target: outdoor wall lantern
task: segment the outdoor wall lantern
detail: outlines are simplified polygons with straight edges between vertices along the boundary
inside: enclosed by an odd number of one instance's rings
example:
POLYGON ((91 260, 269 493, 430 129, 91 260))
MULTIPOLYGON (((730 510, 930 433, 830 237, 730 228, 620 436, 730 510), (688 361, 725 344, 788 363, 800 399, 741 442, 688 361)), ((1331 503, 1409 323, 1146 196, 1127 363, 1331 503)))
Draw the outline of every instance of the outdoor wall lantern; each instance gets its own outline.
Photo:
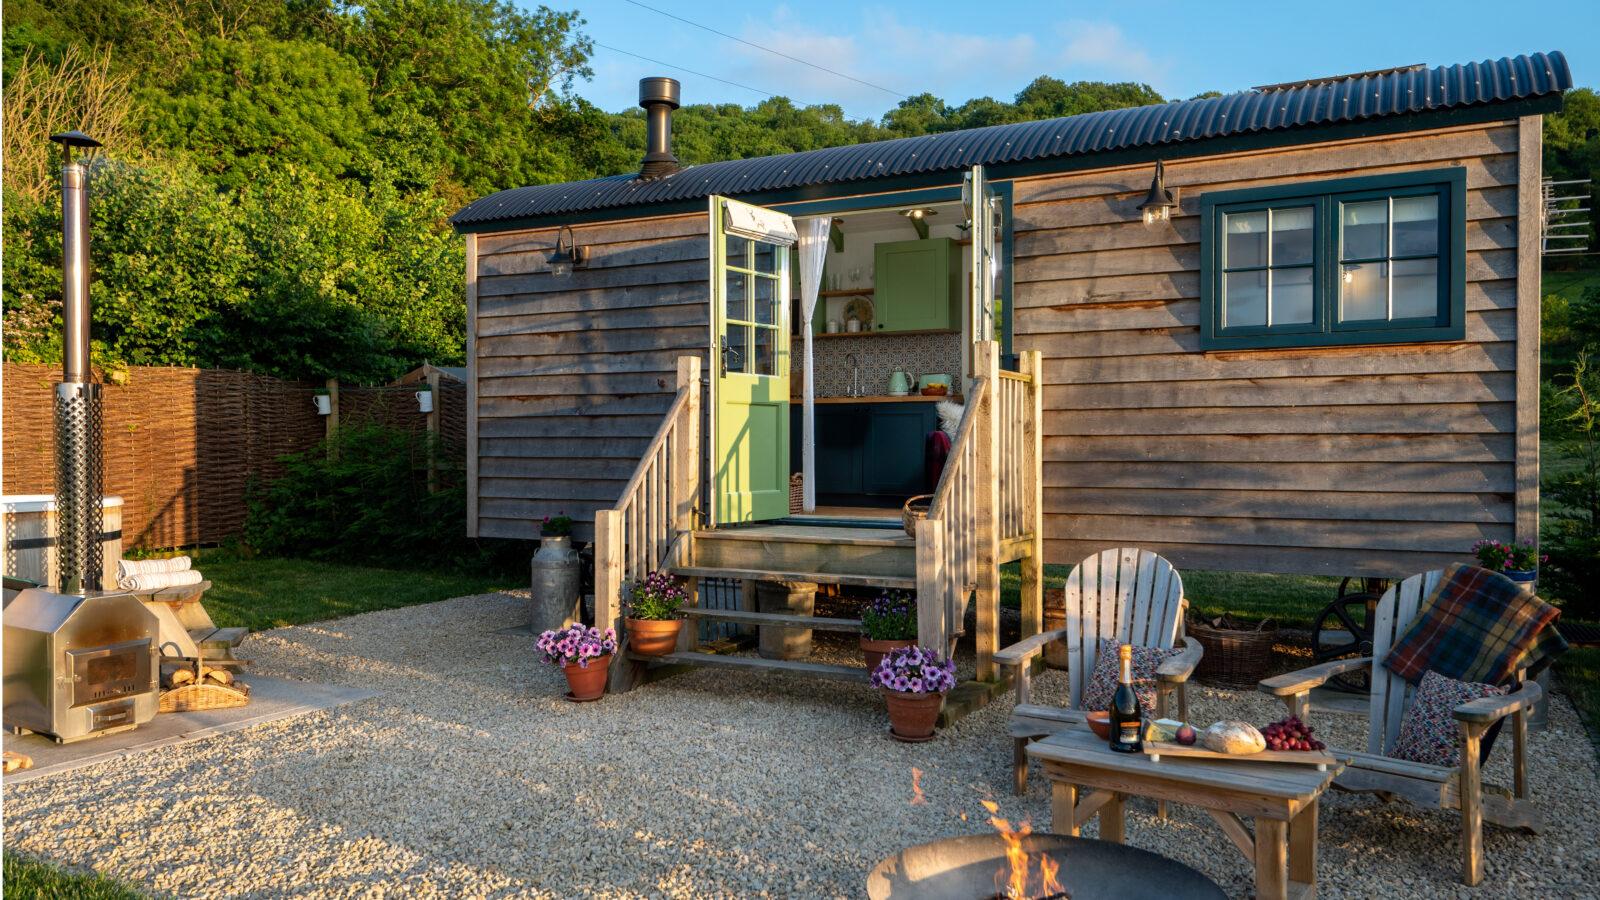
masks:
POLYGON ((1174 193, 1164 187, 1164 164, 1158 159, 1152 183, 1148 196, 1137 208, 1142 213, 1143 221, 1148 227, 1170 221, 1171 211, 1177 204, 1174 193))
POLYGON ((584 246, 577 246, 570 226, 563 225, 558 229, 556 247, 549 260, 552 275, 559 278, 569 276, 574 268, 586 269, 588 265, 588 248, 584 246), (565 234, 566 242, 563 248, 562 235, 565 234))

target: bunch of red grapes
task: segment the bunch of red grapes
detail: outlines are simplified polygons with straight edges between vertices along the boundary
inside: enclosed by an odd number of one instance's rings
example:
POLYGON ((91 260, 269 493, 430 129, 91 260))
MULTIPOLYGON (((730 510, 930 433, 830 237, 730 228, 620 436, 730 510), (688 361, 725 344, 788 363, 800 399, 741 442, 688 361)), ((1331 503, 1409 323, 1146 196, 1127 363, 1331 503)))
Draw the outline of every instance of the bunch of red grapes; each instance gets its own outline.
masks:
POLYGON ((1325 745, 1312 737, 1314 730, 1311 726, 1304 724, 1298 716, 1291 716, 1261 728, 1263 736, 1266 740, 1268 749, 1279 751, 1320 751, 1325 749, 1325 745))

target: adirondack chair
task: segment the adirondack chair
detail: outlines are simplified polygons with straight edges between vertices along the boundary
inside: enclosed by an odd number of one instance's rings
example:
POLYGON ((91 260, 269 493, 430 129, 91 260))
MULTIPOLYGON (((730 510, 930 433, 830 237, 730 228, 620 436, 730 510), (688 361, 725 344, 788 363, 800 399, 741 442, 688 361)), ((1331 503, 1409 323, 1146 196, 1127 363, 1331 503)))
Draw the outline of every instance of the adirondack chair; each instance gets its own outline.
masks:
POLYGON ((1169 696, 1176 691, 1180 718, 1187 719, 1185 684, 1202 657, 1203 647, 1183 636, 1184 597, 1181 577, 1168 560, 1152 552, 1133 548, 1106 549, 1081 561, 1070 571, 1065 584, 1066 627, 1031 636, 994 654, 995 663, 1013 667, 1017 701, 1009 724, 1014 743, 1014 792, 1020 795, 1027 790, 1027 743, 1060 730, 1066 724, 1085 721, 1085 712, 1079 708, 1083 690, 1094 668, 1101 638, 1169 650, 1181 645, 1183 652, 1162 664, 1157 673, 1157 716, 1166 716, 1169 696), (1030 704, 1032 660, 1052 641, 1064 641, 1068 652, 1069 702, 1067 708, 1030 704))
POLYGON ((1334 786, 1345 791, 1378 793, 1388 799, 1399 796, 1430 809, 1461 809, 1463 883, 1477 886, 1483 875, 1481 830, 1483 820, 1535 834, 1543 827, 1542 815, 1529 798, 1526 757, 1526 716, 1542 693, 1538 684, 1517 674, 1518 689, 1506 695, 1473 700, 1454 709, 1454 716, 1460 728, 1460 765, 1455 769, 1391 758, 1385 754, 1395 742, 1414 691, 1408 683, 1380 663, 1415 617, 1423 600, 1435 589, 1443 573, 1437 570, 1409 577, 1383 594, 1376 607, 1371 656, 1330 662, 1262 681, 1259 689, 1283 699, 1291 713, 1306 718, 1309 690, 1340 674, 1370 668, 1372 684, 1367 752, 1333 751, 1353 761, 1335 780, 1334 786), (1501 788, 1486 793, 1480 770, 1481 737, 1488 728, 1509 714, 1513 742, 1514 794, 1507 796, 1501 788))

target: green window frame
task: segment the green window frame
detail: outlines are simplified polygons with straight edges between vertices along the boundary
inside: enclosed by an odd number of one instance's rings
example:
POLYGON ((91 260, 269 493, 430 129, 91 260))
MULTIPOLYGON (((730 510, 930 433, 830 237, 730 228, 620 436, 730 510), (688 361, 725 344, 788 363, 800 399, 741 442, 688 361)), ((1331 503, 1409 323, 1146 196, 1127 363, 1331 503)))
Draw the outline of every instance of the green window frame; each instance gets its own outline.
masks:
POLYGON ((1326 346, 1463 340, 1464 336, 1465 242, 1465 168, 1455 168, 1209 193, 1202 197, 1201 349, 1209 350, 1326 346))

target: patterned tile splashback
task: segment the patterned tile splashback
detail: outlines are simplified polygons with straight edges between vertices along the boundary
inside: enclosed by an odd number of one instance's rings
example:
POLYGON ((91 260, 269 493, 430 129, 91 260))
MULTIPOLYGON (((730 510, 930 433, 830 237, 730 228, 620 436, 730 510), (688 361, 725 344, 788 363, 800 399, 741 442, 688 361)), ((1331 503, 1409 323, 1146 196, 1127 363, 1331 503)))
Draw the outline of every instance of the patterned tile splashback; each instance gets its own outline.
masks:
MULTIPOLYGON (((947 334, 867 335, 819 338, 814 340, 815 391, 818 398, 848 396, 852 369, 849 358, 853 354, 861 372, 862 396, 887 395, 890 376, 894 371, 905 371, 912 380, 913 389, 917 377, 927 374, 944 374, 958 379, 962 370, 961 334, 947 334)), ((800 339, 795 339, 792 356, 797 394, 803 354, 803 345, 800 339)))

